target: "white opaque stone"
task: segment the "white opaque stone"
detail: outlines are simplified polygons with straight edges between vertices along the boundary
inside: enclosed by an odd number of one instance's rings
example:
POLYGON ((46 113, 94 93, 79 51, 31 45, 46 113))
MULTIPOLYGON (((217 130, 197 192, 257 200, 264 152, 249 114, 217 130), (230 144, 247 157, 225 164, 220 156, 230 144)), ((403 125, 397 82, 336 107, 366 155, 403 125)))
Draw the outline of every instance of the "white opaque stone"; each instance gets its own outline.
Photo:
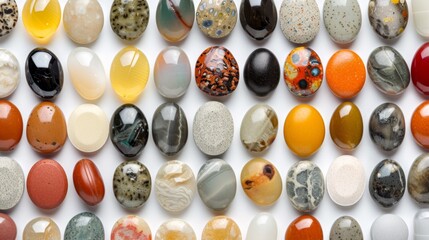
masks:
POLYGON ((392 214, 384 214, 378 218, 374 221, 371 227, 371 240, 408 240, 408 228, 406 224, 402 218, 396 215, 392 214))
POLYGON ((429 223, 429 209, 423 209, 419 211, 415 214, 414 221, 414 240, 429 240, 429 227, 428 229, 429 223))
POLYGON ((254 217, 250 223, 247 231, 246 240, 262 240, 260 239, 269 240, 276 240, 277 238, 277 225, 276 221, 272 215, 268 213, 260 213, 254 217))
POLYGON ((19 84, 20 80, 20 72, 19 63, 16 58, 12 53, 5 49, 0 49, 0 98, 4 98, 10 96, 16 89, 19 84))
POLYGON ((429 13, 429 1, 427 0, 412 0, 411 3, 412 3, 412 7, 414 19, 414 24, 415 28, 418 33, 419 34, 424 37, 429 37, 429 23, 428 19, 429 13))
POLYGON ((81 97, 87 100, 95 100, 101 97, 104 93, 106 86, 107 79, 105 70, 101 61, 95 52, 88 48, 78 47, 71 52, 68 58, 68 70, 70 77, 72 83, 75 89, 81 97))

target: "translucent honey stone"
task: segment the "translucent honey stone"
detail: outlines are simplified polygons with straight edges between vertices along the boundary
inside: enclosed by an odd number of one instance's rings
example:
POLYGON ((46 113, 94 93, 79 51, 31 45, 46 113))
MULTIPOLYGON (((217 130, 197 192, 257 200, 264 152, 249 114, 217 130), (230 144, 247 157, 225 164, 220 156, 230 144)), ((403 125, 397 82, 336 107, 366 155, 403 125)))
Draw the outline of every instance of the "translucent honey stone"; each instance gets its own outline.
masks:
POLYGON ((24 25, 27 31, 37 42, 42 43, 48 43, 56 31, 60 23, 61 17, 61 10, 60 3, 56 0, 27 0, 24 6, 22 16, 24 25))

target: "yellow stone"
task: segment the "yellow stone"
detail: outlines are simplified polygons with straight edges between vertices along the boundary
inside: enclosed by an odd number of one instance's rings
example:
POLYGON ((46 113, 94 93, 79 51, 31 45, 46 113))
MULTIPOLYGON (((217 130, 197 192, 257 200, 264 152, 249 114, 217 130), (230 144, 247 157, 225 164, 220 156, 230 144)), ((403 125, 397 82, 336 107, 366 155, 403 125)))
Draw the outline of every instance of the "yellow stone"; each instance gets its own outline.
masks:
POLYGON ((212 218, 206 225, 202 233, 202 237, 201 240, 240 240, 242 239, 241 232, 237 224, 231 219, 225 216, 219 216, 212 218))
POLYGON ((122 49, 115 57, 111 65, 110 75, 112 87, 116 93, 123 101, 128 102, 134 102, 144 89, 147 83, 150 71, 148 60, 144 54, 138 49, 134 47, 129 46, 122 49))
POLYGON ((22 16, 24 25, 27 31, 34 39, 40 43, 48 43, 57 30, 60 23, 61 17, 61 10, 60 3, 56 0, 27 0, 24 5, 22 16))

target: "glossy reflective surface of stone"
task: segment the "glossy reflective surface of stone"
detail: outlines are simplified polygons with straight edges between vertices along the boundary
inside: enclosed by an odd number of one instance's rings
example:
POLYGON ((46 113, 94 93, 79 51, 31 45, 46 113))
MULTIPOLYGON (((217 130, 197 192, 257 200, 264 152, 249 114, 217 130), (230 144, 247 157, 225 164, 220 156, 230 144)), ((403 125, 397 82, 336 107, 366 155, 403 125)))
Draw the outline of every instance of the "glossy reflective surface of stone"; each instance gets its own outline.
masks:
POLYGON ((124 40, 132 41, 138 39, 145 31, 149 21, 149 6, 146 0, 114 0, 111 7, 110 12, 110 24, 113 31, 117 36, 124 40))
POLYGON ((363 240, 363 233, 361 228, 359 224, 353 217, 347 216, 343 216, 339 218, 333 223, 333 224, 330 231, 329 239, 332 240, 344 240, 348 239, 353 240, 363 240))
POLYGON ((323 240, 323 232, 320 224, 318 220, 314 217, 310 215, 302 215, 291 222, 286 231, 285 238, 285 240, 323 240))
POLYGON ((428 130, 427 125, 429 122, 429 101, 424 101, 426 102, 421 103, 415 110, 412 116, 411 121, 411 129, 414 139, 419 146, 425 149, 429 149, 429 128, 428 130))
POLYGON ((399 0, 370 0, 368 7, 368 14, 370 23, 375 32, 381 37, 385 39, 393 39, 401 35, 405 29, 407 25, 408 21, 408 14, 409 16, 407 1, 403 0, 397 1, 399 0))
POLYGON ((73 181, 75 189, 79 196, 86 204, 90 206, 94 206, 100 203, 104 198, 105 193, 105 189, 103 179, 97 167, 94 162, 88 159, 82 159, 76 163, 73 172, 73 181))
POLYGON ((373 223, 371 227, 370 234, 372 240, 383 240, 387 239, 392 240, 404 240, 408 239, 408 229, 407 225, 402 218, 396 215, 392 214, 384 214, 376 219, 373 223))
POLYGON ((0 49, 0 98, 4 98, 10 96, 17 88, 20 82, 20 68, 19 63, 16 57, 9 51, 5 49, 0 49))
POLYGON ((429 230, 427 227, 429 223, 429 213, 428 209, 421 209, 415 214, 414 219, 414 233, 413 235, 414 239, 419 240, 424 240, 428 238, 429 234, 429 230))
POLYGON ((64 240, 96 240, 94 239, 100 240, 105 239, 104 227, 102 223, 98 217, 92 213, 88 212, 84 212, 78 214, 71 219, 68 223, 64 235, 64 240))
POLYGON ((18 13, 18 7, 15 1, 16 0, 2 0, 1 2, 0 13, 2 21, 1 20, 0 27, 0 38, 6 36, 11 33, 11 32, 15 27, 17 23, 19 14, 18 13))
POLYGON ((184 221, 180 219, 170 219, 162 224, 158 229, 155 236, 155 240, 195 240, 197 239, 194 231, 191 225, 184 221))
POLYGON ((23 237, 23 240, 61 240, 61 234, 60 230, 58 226, 51 218, 45 217, 38 217, 28 222, 24 229, 22 237, 23 237))
POLYGON ((0 130, 1 128, 0 135, 0 151, 10 151, 14 150, 19 143, 21 139, 23 130, 23 122, 21 114, 19 110, 12 102, 5 100, 0 100, 0 130))
POLYGON ((360 6, 358 0, 348 0, 344 1, 340 0, 325 0, 323 7, 323 18, 325 27, 330 36, 333 41, 339 44, 347 44, 353 42, 356 38, 361 28, 362 22, 362 16, 360 6))
POLYGON ((347 150, 354 150, 359 144, 362 138, 363 132, 363 122, 361 113, 359 109, 356 105, 351 102, 343 102, 336 108, 331 118, 330 123, 330 134, 333 141, 340 149, 347 150))
POLYGON ((401 109, 396 104, 392 103, 384 103, 377 107, 373 112, 370 118, 369 123, 369 131, 371 139, 376 145, 385 151, 391 151, 399 147, 402 143, 404 139, 406 130, 405 119, 401 109))
POLYGON ((3 213, 0 213, 0 239, 13 240, 17 239, 16 238, 17 232, 17 228, 15 223, 12 218, 11 218, 7 215, 3 213))
POLYGON ((417 203, 424 204, 429 204, 429 154, 425 153, 416 158, 413 163, 409 171, 408 178, 408 191, 410 195, 417 203))
POLYGON ((256 215, 251 221, 247 229, 246 240, 258 240, 262 239, 267 240, 277 240, 277 232, 278 232, 276 220, 274 218, 270 213, 261 212, 256 215))
POLYGON ((224 216, 216 216, 211 219, 205 226, 203 230, 201 240, 216 240, 220 239, 229 240, 241 240, 242 238, 240 229, 238 225, 231 218, 224 216))
POLYGON ((186 143, 188 138, 188 125, 186 116, 183 110, 180 106, 175 103, 164 103, 159 106, 156 110, 153 116, 152 121, 152 136, 155 144, 161 152, 163 154, 167 156, 173 156, 177 154, 182 150, 186 143))
POLYGON ((429 37, 429 25, 427 19, 427 15, 429 11, 429 5, 427 1, 423 0, 412 0, 411 2, 412 6, 414 21, 414 26, 418 34, 422 35, 421 36, 426 38, 429 37))
POLYGON ((195 16, 195 9, 194 5, 193 0, 181 0, 177 1, 165 0, 159 0, 156 12, 156 21, 157 27, 163 38, 168 41, 173 42, 177 42, 182 40, 187 37, 193 25, 195 16))
POLYGON ((429 50, 429 42, 424 44, 417 50, 415 54, 412 62, 411 69, 412 81, 417 91, 422 94, 426 96, 429 96, 429 75, 427 74, 427 70, 429 67, 429 55, 426 54, 429 50))
POLYGON ((149 226, 144 219, 134 215, 127 215, 117 220, 111 231, 111 235, 110 240, 126 240, 130 239, 137 240, 151 240, 152 236, 151 231, 149 226))
POLYGON ((277 10, 275 4, 273 0, 267 0, 255 1, 245 0, 241 2, 240 11, 240 21, 243 28, 251 37, 257 40, 262 40, 270 36, 274 30, 277 24, 277 10))
POLYGON ((137 208, 141 206, 146 202, 150 195, 152 186, 151 177, 149 171, 146 166, 139 162, 134 160, 121 163, 116 169, 113 178, 113 188, 114 194, 119 203, 125 208, 129 209, 133 209, 137 208))
POLYGON ((22 18, 24 26, 29 35, 35 39, 39 43, 45 44, 45 43, 49 42, 52 37, 55 33, 60 23, 61 17, 61 8, 60 4, 58 0, 26 0, 22 12, 22 18))
MULTIPOLYGON (((20 201, 22 197, 24 190, 25 181, 25 177, 22 169, 18 162, 9 157, 0 157, 0 187, 1 191, 0 198, 0 210, 2 211, 11 209, 17 205, 20 201)), ((0 220, 0 230, 2 224, 0 220)), ((2 232, 0 231, 0 237, 2 232)), ((0 219, 1 221, 1 214, 0 219)))
POLYGON ((234 0, 218 0, 214 1, 210 0, 201 0, 197 8, 196 15, 197 24, 202 33, 208 37, 217 39, 226 37, 231 33, 235 26, 237 21, 237 9, 234 0))

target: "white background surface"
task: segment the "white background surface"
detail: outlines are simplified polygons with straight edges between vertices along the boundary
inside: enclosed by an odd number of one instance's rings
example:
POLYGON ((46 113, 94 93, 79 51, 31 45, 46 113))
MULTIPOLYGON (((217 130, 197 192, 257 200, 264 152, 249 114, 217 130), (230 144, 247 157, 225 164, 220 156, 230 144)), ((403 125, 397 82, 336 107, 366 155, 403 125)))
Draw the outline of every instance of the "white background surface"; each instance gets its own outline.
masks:
MULTIPOLYGON (((26 175, 36 161, 43 158, 51 158, 57 160, 65 169, 69 182, 69 189, 66 199, 60 207, 53 211, 44 211, 39 209, 30 201, 26 190, 20 203, 7 213, 17 222, 19 240, 27 222, 38 216, 48 216, 54 219, 63 233, 68 221, 75 215, 84 211, 94 212, 103 222, 107 239, 109 239, 111 228, 117 219, 128 214, 136 214, 147 220, 154 236, 159 226, 170 217, 182 218, 192 225, 199 240, 204 226, 209 219, 215 215, 202 202, 197 193, 189 208, 179 215, 168 214, 158 205, 154 191, 148 201, 142 208, 132 211, 124 209, 115 199, 112 188, 112 179, 115 168, 124 160, 114 148, 109 139, 101 151, 94 154, 84 154, 76 151, 68 140, 60 152, 52 156, 40 156, 32 150, 28 143, 24 132, 23 138, 15 151, 7 155, 17 160, 21 165, 26 175), (92 208, 85 205, 77 195, 72 182, 72 174, 75 163, 82 158, 90 158, 96 163, 104 179, 106 191, 105 199, 98 207, 92 208)), ((329 121, 334 110, 342 101, 332 95, 325 82, 313 98, 306 99, 296 98, 288 92, 282 76, 277 90, 269 98, 256 98, 246 87, 242 77, 237 89, 229 98, 220 100, 230 109, 234 119, 235 131, 232 147, 221 157, 232 165, 237 177, 237 196, 225 214, 233 218, 239 224, 244 239, 250 219, 259 212, 266 211, 274 215, 278 224, 278 239, 284 239, 284 234, 290 222, 300 215, 289 203, 285 190, 277 202, 271 207, 257 207, 245 195, 239 183, 240 172, 244 164, 254 156, 248 153, 240 142, 239 131, 242 118, 248 109, 256 103, 264 102, 270 105, 276 110, 279 120, 279 134, 270 149, 261 156, 271 161, 279 169, 284 183, 286 174, 290 166, 298 160, 287 147, 283 138, 283 124, 286 116, 293 106, 300 103, 309 103, 316 107, 324 118, 326 130, 325 140, 319 152, 310 158, 320 167, 325 175, 331 162, 344 153, 337 149, 329 135, 329 121)), ((425 99, 419 95, 411 84, 404 94, 398 97, 388 97, 377 91, 373 83, 367 78, 366 84, 359 95, 352 101, 360 108, 364 122, 364 135, 361 143, 352 154, 362 160, 366 171, 366 182, 376 164, 386 158, 392 158, 401 164, 407 177, 411 165, 415 158, 425 151, 415 144, 409 126, 411 116, 415 108, 425 99), (383 153, 371 142, 368 131, 368 122, 372 111, 380 104, 388 101, 394 102, 402 108, 406 119, 407 130, 404 142, 396 153, 383 153)), ((274 52, 278 59, 282 70, 285 58, 295 46, 285 39, 278 24, 270 39, 262 42, 253 41, 243 30, 238 20, 237 25, 229 38, 219 41, 208 39, 200 31, 195 22, 189 37, 177 45, 183 48, 188 55, 193 69, 196 61, 202 51, 212 45, 225 45, 236 58, 242 71, 248 55, 258 47, 265 47, 274 52)), ((370 238, 370 226, 377 217, 385 213, 399 214, 407 222, 411 236, 414 214, 420 207, 415 204, 407 192, 400 203, 392 209, 384 210, 373 201, 366 186, 363 198, 354 206, 345 208, 335 205, 326 194, 318 209, 313 213, 321 222, 325 238, 329 239, 329 233, 332 223, 341 215, 350 215, 357 219, 363 230, 366 239, 370 238)), ((119 50, 129 44, 134 44, 147 55, 152 69, 157 55, 161 50, 171 44, 163 40, 158 32, 155 21, 156 0, 148 0, 150 7, 150 19, 148 27, 141 39, 132 43, 123 42, 112 32, 109 22, 109 16, 111 1, 101 0, 105 19, 105 24, 99 39, 89 47, 97 53, 103 62, 107 74, 109 74, 111 61, 119 50)), ((365 63, 372 50, 381 45, 390 45, 397 49, 410 65, 415 52, 425 41, 415 31, 411 13, 408 25, 403 35, 396 41, 386 42, 377 36, 369 24, 367 13, 367 0, 359 0, 362 12, 363 21, 361 30, 356 41, 348 47, 358 53, 365 63)), ((0 41, 0 47, 8 49, 15 54, 21 64, 21 82, 16 92, 9 98, 21 111, 25 125, 32 108, 42 101, 29 88, 25 79, 24 70, 26 55, 37 45, 24 30, 20 11, 19 24, 10 36, 0 41)), ((200 105, 210 99, 196 87, 194 77, 186 94, 177 102, 184 110, 188 119, 189 131, 188 142, 182 152, 176 158, 190 165, 196 176, 199 169, 208 158, 199 151, 194 143, 192 135, 192 123, 195 113, 200 105)), ((67 70, 67 57, 71 50, 78 46, 67 38, 62 24, 50 43, 45 46, 56 54, 62 62, 65 78, 63 90, 55 102, 63 111, 67 120, 74 108, 85 102, 72 87, 67 70)), ((156 108, 165 101, 156 91, 152 72, 146 88, 136 103, 142 109, 151 126, 152 116, 156 108)), ((315 40, 309 44, 320 56, 325 67, 331 55, 341 47, 331 41, 322 23, 320 31, 315 40)), ((151 137, 139 160, 149 168, 153 181, 160 166, 167 160, 160 154, 151 137)), ((104 96, 94 103, 98 105, 110 116, 122 103, 108 84, 104 96)), ((21 12, 25 0, 17 0, 21 12)), ((321 12, 323 7, 323 0, 317 0, 321 12)), ((281 5, 281 0, 275 0, 278 11, 281 5)), ((61 8, 67 1, 61 0, 61 8)), ((200 1, 194 0, 195 8, 200 1)), ((239 7, 240 1, 234 0, 239 7)), ((410 13, 412 9, 408 0, 410 13)))

